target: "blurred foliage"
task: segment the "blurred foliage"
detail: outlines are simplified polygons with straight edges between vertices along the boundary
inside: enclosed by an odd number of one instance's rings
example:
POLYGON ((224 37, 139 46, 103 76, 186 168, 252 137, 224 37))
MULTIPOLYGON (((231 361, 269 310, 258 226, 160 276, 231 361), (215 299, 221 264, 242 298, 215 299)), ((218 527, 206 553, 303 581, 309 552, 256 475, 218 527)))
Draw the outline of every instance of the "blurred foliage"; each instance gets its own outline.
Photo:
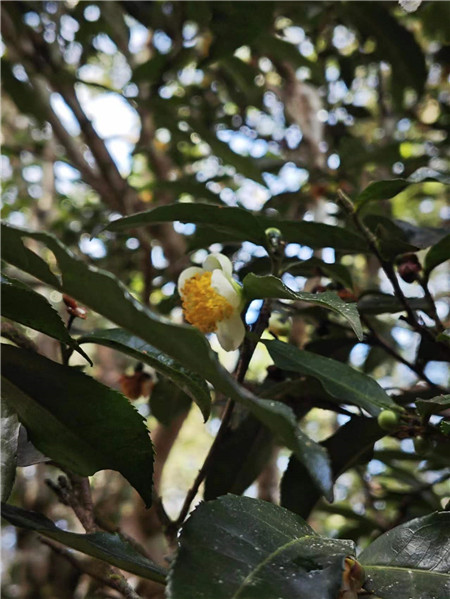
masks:
MULTIPOLYGON (((148 423, 156 449, 155 484, 170 517, 175 518, 217 431, 227 392, 239 403, 204 485, 207 500, 231 491, 275 501, 304 517, 320 535, 353 540, 360 549, 394 526, 444 508, 448 502, 449 408, 442 398, 448 381, 448 158, 450 43, 448 31, 450 3, 424 1, 415 12, 405 12, 397 2, 75 1, 60 2, 11 1, 2 5, 3 140, 2 159, 3 218, 13 231, 6 252, 4 338, 23 347, 24 339, 50 359, 71 361, 72 368, 85 369, 105 385, 140 398, 135 404, 148 423), (317 366, 332 358, 342 373, 351 367, 403 412, 400 428, 387 435, 376 425, 377 405, 363 413, 351 393, 330 391, 326 376, 272 361, 264 346, 258 346, 243 387, 234 387, 198 334, 176 333, 182 319, 176 283, 179 273, 191 263, 200 265, 209 251, 219 251, 231 258, 238 278, 276 273, 294 294, 331 293, 339 312, 330 312, 325 304, 287 300, 287 294, 272 293, 274 318, 262 336, 299 347, 317 366), (70 336, 53 308, 68 322, 61 295, 69 292, 92 309, 87 319, 71 321, 70 336), (405 255, 414 254, 419 275, 410 282, 400 279, 394 295, 386 273, 399 269, 405 255), (72 261, 46 237, 21 239, 14 226, 52 233, 81 261, 72 261), (365 331, 359 341, 342 315, 342 302, 355 302, 365 331), (322 484, 313 458, 298 459, 309 435, 317 462, 329 453, 331 460, 322 484), (275 256, 264 233, 268 226, 281 230, 280 256, 275 256), (131 298, 111 278, 103 279, 85 264, 105 269, 129 289, 131 298), (338 189, 359 208, 356 220, 338 199, 338 189), (87 352, 95 364, 93 370, 69 348, 87 352), (301 423, 300 441, 290 439, 295 418, 301 423), (113 322, 127 330, 109 336, 103 332, 113 322), (334 483, 334 504, 321 498, 334 483), (282 405, 266 413, 264 397, 282 405), (198 415, 208 416, 211 390, 212 416, 205 425, 198 415), (400 294, 406 297, 414 317, 407 313, 400 294), (54 283, 60 271, 67 276, 62 285, 54 283), (272 485, 264 486, 261 478, 269 472, 272 485)), ((29 533, 4 527, 7 569, 3 591, 6 598, 63 597, 94 597, 102 583, 86 582, 57 555, 58 572, 52 571, 49 547, 42 548, 29 533), (31 557, 39 546, 46 575, 37 576, 31 557)), ((165 567, 169 549, 153 509, 145 516, 138 496, 116 474, 99 472, 91 480, 100 528, 115 533, 117 526, 143 544, 154 561, 165 567)), ((10 464, 6 470, 11 503, 78 527, 75 517, 50 492, 43 479, 57 480, 60 470, 19 440, 22 456, 13 487, 10 464)), ((1 445, 10 460, 20 432, 7 408, 2 416, 7 434, 1 445)), ((239 356, 223 352, 212 338, 221 363, 232 372, 239 356)), ((262 302, 247 302, 246 323, 256 322, 262 302)), ((121 452, 118 439, 101 449, 121 452)), ((16 399, 24 389, 10 391, 16 399)))

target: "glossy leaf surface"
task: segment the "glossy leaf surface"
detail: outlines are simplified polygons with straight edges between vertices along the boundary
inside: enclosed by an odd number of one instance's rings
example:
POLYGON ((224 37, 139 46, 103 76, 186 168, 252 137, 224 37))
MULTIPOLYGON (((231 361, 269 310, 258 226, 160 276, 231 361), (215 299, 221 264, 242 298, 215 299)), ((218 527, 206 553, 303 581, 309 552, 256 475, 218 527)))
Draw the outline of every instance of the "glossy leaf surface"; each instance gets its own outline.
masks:
POLYGON ((295 292, 290 289, 278 278, 271 275, 263 276, 259 276, 249 273, 244 279, 243 283, 245 295, 249 299, 257 299, 273 298, 295 300, 303 301, 324 307, 329 309, 343 317, 350 323, 358 338, 362 340, 362 329, 357 309, 355 303, 345 303, 335 292, 325 292, 316 294, 304 292, 295 292))
POLYGON ((181 534, 179 551, 169 574, 167 592, 168 599, 256 599, 273 599, 278 596, 287 599, 336 599, 340 588, 345 557, 353 553, 353 542, 327 539, 318 536, 300 517, 272 504, 251 498, 228 495, 217 500, 200 505, 186 523, 181 534))
POLYGON ((121 394, 99 383, 78 370, 58 364, 37 354, 10 346, 2 346, 3 370, 3 391, 9 404, 17 412, 19 419, 27 429, 30 439, 37 449, 56 462, 80 475, 89 476, 100 470, 111 469, 119 471, 138 491, 147 505, 151 505, 151 490, 153 451, 148 432, 141 416, 121 394))
POLYGON ((359 560, 364 567, 367 577, 364 587, 384 599, 441 599, 450 596, 450 512, 437 512, 427 516, 415 519, 398 526, 379 537, 360 555, 359 560))
POLYGON ((369 376, 363 374, 347 365, 332 359, 299 349, 291 345, 277 341, 266 341, 262 341, 266 346, 276 366, 284 370, 311 376, 319 380, 326 392, 345 403, 351 403, 364 409, 374 417, 383 409, 395 408, 395 404, 382 388, 369 376))
POLYGON ((429 416, 433 414, 438 414, 441 412, 450 408, 450 395, 449 394, 443 395, 427 400, 419 399, 416 400, 416 404, 417 410, 421 416, 429 416))
POLYGON ((126 217, 111 222, 105 229, 113 231, 123 231, 153 223, 178 221, 207 226, 202 230, 204 239, 196 247, 206 246, 217 241, 229 240, 240 241, 250 241, 259 245, 266 245, 265 230, 269 227, 278 227, 287 242, 295 242, 315 248, 330 247, 350 252, 367 251, 367 246, 364 239, 354 232, 339 227, 313 222, 297 222, 277 220, 254 214, 247 210, 236 207, 227 207, 198 203, 176 203, 126 217), (209 230, 208 226, 212 224, 213 228, 209 230))

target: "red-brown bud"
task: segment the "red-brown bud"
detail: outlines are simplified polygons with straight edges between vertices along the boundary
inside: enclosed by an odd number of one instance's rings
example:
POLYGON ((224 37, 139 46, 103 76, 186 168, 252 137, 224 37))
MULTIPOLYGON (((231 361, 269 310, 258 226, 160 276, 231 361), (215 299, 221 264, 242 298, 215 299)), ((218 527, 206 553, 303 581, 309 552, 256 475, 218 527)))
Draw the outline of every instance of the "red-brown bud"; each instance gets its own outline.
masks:
POLYGON ((347 288, 344 288, 337 291, 337 294, 343 301, 348 302, 355 302, 357 301, 357 297, 355 295, 351 290, 347 288))
POLYGON ((149 397, 153 386, 152 377, 147 373, 141 371, 137 371, 132 375, 121 375, 119 382, 122 393, 131 400, 135 400, 142 396, 145 397, 149 397))
POLYGON ((65 303, 67 311, 71 316, 76 317, 83 319, 86 319, 87 314, 87 310, 79 305, 74 299, 66 294, 63 294, 63 302, 65 303))
POLYGON ((411 283, 417 280, 419 272, 423 269, 416 255, 412 253, 403 255, 397 262, 397 269, 400 277, 407 283, 411 283))

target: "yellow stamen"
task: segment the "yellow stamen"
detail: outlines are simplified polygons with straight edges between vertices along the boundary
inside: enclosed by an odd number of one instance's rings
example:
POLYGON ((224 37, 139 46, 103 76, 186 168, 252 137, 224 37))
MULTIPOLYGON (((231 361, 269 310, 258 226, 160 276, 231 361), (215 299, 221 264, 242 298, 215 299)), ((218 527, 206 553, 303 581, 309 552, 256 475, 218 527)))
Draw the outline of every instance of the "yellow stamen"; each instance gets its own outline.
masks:
POLYGON ((217 322, 225 319, 231 316, 233 312, 233 307, 227 300, 213 289, 211 285, 212 272, 206 272, 201 274, 197 274, 190 278, 186 281, 182 290, 182 303, 185 319, 204 333, 214 332, 217 328, 217 322))

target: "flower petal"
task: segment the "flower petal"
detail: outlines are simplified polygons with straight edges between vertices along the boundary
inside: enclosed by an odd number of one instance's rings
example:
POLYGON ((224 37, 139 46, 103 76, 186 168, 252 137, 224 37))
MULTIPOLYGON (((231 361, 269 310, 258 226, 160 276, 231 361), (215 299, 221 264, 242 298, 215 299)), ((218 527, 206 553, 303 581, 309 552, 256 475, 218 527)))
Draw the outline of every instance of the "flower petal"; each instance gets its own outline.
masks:
POLYGON ((246 330, 241 318, 239 312, 234 312, 230 318, 221 321, 217 323, 217 330, 216 332, 219 343, 225 351, 232 351, 238 349, 244 339, 246 330))
POLYGON ((180 295, 182 295, 182 290, 187 280, 191 278, 197 274, 202 274, 206 271, 199 267, 189 267, 182 271, 178 279, 177 287, 180 295))
POLYGON ((232 276, 232 264, 230 260, 224 254, 218 253, 211 253, 206 258, 203 263, 203 268, 208 271, 212 271, 216 269, 222 270, 224 274, 229 280, 232 276))
POLYGON ((240 307, 241 301, 241 294, 236 290, 232 284, 221 270, 216 269, 212 271, 211 281, 211 285, 213 289, 223 297, 236 309, 240 307))

